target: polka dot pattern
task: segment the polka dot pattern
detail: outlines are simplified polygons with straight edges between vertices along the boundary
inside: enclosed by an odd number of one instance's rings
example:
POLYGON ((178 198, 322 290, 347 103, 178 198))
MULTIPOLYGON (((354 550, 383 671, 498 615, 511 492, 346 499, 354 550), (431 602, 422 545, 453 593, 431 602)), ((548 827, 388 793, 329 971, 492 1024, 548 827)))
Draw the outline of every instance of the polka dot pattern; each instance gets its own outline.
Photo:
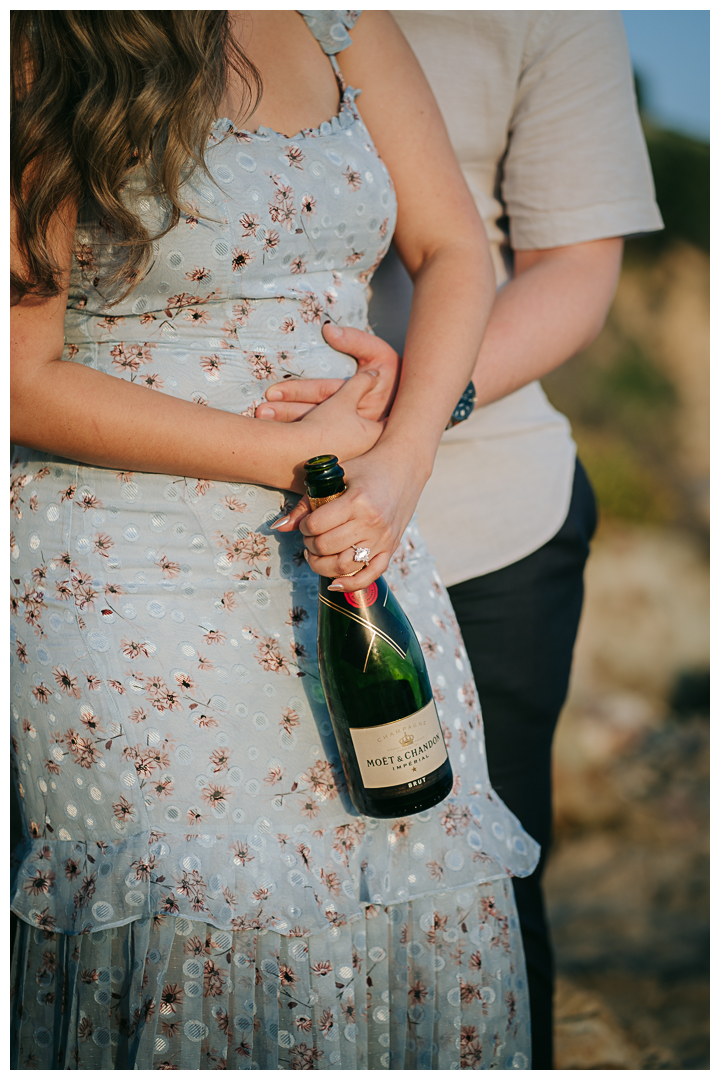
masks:
MULTIPOLYGON (((317 580, 303 558, 301 534, 277 535, 270 526, 293 506, 296 495, 255 485, 93 468, 18 447, 12 470, 12 758, 27 838, 14 882, 12 906, 23 922, 29 960, 53 980, 42 942, 76 941, 88 970, 63 963, 63 979, 74 973, 81 995, 79 1042, 67 1044, 86 1061, 105 1068, 131 1029, 107 1020, 111 1000, 85 944, 105 942, 102 969, 122 972, 124 1003, 132 1002, 150 1032, 143 1067, 163 1068, 180 1040, 183 1061, 220 1050, 219 1029, 236 1056, 302 1068, 370 1060, 375 1068, 401 1067, 393 1009, 404 994, 430 1033, 443 978, 462 1009, 470 930, 449 915, 442 947, 418 929, 402 942, 401 925, 455 904, 465 888, 471 905, 507 892, 507 876, 531 872, 539 850, 489 786, 480 708, 452 607, 413 522, 386 575, 423 647, 456 782, 445 802, 413 818, 379 821, 357 815, 348 797, 316 663, 317 580), (376 989, 361 1023, 347 991, 355 939, 374 934, 363 968, 376 989), (276 1011, 283 979, 268 942, 297 973, 316 962, 319 972, 303 981, 303 1011, 276 1011), (147 945, 148 990, 127 966, 129 934, 147 945), (182 996, 181 1018, 157 1000, 158 977, 182 996), (249 1013, 243 979, 246 958, 262 972, 249 1013), (408 946, 402 994, 387 964, 408 946), (209 1007, 235 992, 225 1029, 209 1007), (191 958, 182 953, 184 928, 190 940, 215 942, 191 958), (325 978, 325 963, 345 973, 335 981, 325 978)), ((108 307, 99 280, 114 257, 112 238, 90 222, 77 230, 63 358, 186 400, 251 416, 268 383, 286 375, 346 377, 355 362, 327 347, 320 333, 323 320, 366 328, 366 286, 390 243, 396 212, 392 182, 354 105, 355 91, 344 87, 341 108, 332 121, 290 137, 264 129, 252 135, 218 119, 207 155, 214 184, 197 175, 183 194, 189 211, 158 244, 149 273, 120 304, 108 307)), ((305 19, 330 55, 344 47, 357 13, 313 12, 305 19)), ((493 962, 505 1025, 517 993, 502 931, 493 962)), ((52 1020, 39 1021, 24 996, 28 1053, 45 1062, 52 1020)), ((451 1035, 456 1065, 466 1043, 501 1068, 508 1026, 496 1048, 485 1044, 479 1019, 475 1036, 451 1035)), ((448 1059, 428 1033, 401 1052, 420 1069, 448 1059)), ((132 178, 126 192, 151 222, 157 210, 132 178)), ((52 1013, 50 991, 29 979, 39 1012, 52 1013)), ((478 910, 478 925, 498 929, 492 909, 478 910)))

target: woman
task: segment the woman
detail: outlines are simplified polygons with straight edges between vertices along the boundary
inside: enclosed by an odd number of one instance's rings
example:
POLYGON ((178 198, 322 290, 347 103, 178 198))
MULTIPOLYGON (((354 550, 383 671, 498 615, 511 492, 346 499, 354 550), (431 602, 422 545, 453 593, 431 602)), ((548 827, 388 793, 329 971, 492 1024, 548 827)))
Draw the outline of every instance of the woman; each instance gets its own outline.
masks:
POLYGON ((13 473, 14 758, 26 837, 12 905, 18 916, 14 1021, 18 1067, 145 1068, 526 1068, 529 1062, 523 965, 508 875, 530 873, 537 850, 488 785, 473 683, 444 592, 410 519, 443 429, 468 379, 492 301, 491 273, 481 227, 425 82, 390 17, 380 14, 297 12, 16 12, 13 49, 18 113, 14 131, 13 439, 18 443, 13 473), (314 661, 315 573, 336 577, 339 588, 364 588, 389 567, 389 578, 423 642, 456 778, 453 795, 430 812, 387 823, 357 816, 347 798, 314 661), (403 375, 387 422, 369 422, 356 409, 363 397, 386 392, 375 375, 354 375, 333 399, 293 426, 254 419, 254 408, 277 375, 351 375, 355 365, 323 343, 322 322, 366 326, 365 288, 392 235, 399 201, 395 240, 417 286, 403 375), (344 463, 348 493, 302 519, 305 553, 294 508, 305 458, 335 452, 344 463), (355 543, 371 549, 370 564, 351 579, 355 543), (343 77, 364 89, 362 118, 343 77))

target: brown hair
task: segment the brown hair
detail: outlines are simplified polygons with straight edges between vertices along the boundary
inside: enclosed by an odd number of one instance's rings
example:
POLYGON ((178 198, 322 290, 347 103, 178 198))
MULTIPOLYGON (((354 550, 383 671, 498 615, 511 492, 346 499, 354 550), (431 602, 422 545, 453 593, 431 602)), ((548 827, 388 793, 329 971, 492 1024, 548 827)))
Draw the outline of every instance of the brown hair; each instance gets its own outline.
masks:
POLYGON ((178 189, 198 167, 205 169, 204 149, 221 104, 231 69, 240 77, 243 116, 255 109, 262 91, 260 74, 232 39, 228 11, 16 11, 11 12, 11 54, 13 78, 11 125, 11 199, 16 215, 16 244, 24 270, 12 273, 11 292, 15 303, 27 293, 44 298, 59 294, 60 273, 48 244, 48 231, 53 216, 67 199, 76 201, 80 212, 102 222, 122 251, 122 260, 108 279, 126 295, 136 278, 148 268, 153 241, 177 224, 184 207, 178 189), (120 197, 130 170, 139 164, 145 169, 148 193, 160 197, 165 208, 163 227, 154 236, 120 197))

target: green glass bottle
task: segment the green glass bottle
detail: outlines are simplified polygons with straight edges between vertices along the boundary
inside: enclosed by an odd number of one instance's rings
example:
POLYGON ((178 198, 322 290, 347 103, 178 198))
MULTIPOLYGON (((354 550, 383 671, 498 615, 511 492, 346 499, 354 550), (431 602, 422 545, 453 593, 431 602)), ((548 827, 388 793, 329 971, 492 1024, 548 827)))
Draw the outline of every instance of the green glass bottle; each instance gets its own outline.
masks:
MULTIPOLYGON (((453 776, 422 651, 411 624, 382 577, 366 589, 345 593, 327 589, 333 579, 320 577, 318 621, 318 661, 321 679, 352 802, 360 813, 379 818, 395 818, 417 813, 440 802, 451 792, 453 776)), ((344 474, 335 456, 324 455, 310 459, 305 466, 305 481, 312 508, 340 497, 345 489, 344 474)))

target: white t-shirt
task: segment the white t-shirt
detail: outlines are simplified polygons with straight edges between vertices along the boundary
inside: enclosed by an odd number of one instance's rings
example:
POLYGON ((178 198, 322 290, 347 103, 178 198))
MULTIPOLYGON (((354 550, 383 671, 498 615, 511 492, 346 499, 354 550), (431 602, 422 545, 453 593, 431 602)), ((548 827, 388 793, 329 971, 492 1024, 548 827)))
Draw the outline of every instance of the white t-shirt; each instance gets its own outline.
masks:
MULTIPOLYGON (((512 249, 542 249, 656 230, 662 227, 635 101, 631 67, 620 13, 604 11, 407 11, 392 12, 423 67, 438 101, 456 153, 487 230, 499 287, 511 276, 512 249)), ((576 452, 568 421, 551 406, 538 382, 532 383, 502 400, 476 410, 469 419, 443 435, 433 474, 418 505, 419 524, 447 586, 509 565, 539 548, 560 529, 569 507, 576 452)), ((410 283, 397 258, 376 275, 370 321, 377 332, 398 346, 404 334, 401 311, 409 311, 410 283)))

